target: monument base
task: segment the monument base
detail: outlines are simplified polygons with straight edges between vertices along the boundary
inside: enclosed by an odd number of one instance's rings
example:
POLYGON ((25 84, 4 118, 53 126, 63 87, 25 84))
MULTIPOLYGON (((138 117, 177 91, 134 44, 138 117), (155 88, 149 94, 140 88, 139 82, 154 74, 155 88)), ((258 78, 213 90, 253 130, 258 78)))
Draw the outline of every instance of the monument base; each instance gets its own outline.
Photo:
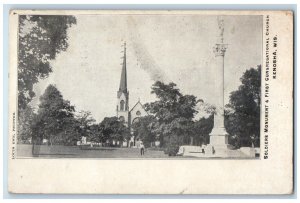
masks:
POLYGON ((223 157, 221 158, 229 157, 229 152, 228 154, 229 148, 228 150, 228 145, 216 145, 208 144, 205 150, 205 154, 208 156, 217 157, 223 157))
POLYGON ((210 132, 210 137, 213 136, 224 136, 228 135, 228 134, 225 129, 224 127, 214 127, 212 130, 211 134, 210 132))
POLYGON ((210 144, 215 146, 216 144, 216 146, 220 145, 221 146, 226 145, 227 147, 228 143, 228 135, 210 135, 210 142, 209 142, 210 144))
POLYGON ((228 157, 228 135, 225 130, 224 128, 216 128, 218 129, 213 129, 212 133, 210 135, 210 143, 206 148, 206 154, 217 157, 228 157))

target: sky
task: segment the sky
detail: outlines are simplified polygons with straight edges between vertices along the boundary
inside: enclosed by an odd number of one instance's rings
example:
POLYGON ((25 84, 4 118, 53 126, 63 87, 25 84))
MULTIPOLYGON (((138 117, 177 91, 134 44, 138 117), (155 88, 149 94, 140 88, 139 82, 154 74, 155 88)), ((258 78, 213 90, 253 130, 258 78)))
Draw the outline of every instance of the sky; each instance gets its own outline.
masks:
MULTIPOLYGON (((132 108, 139 99, 143 103, 150 102, 156 99, 151 93, 151 85, 157 80, 176 83, 183 94, 192 94, 212 105, 216 96, 212 90, 214 83, 214 73, 212 68, 215 64, 215 58, 213 50, 219 32, 218 27, 217 16, 209 15, 179 15, 76 15, 77 23, 68 30, 68 40, 69 46, 67 50, 58 54, 55 60, 51 61, 53 71, 48 78, 39 81, 34 87, 36 96, 30 104, 37 109, 39 98, 49 84, 55 84, 65 99, 69 100, 75 107, 77 111, 90 111, 97 122, 101 122, 103 118, 116 115, 117 92, 119 87, 122 65, 122 45, 126 40, 127 48, 127 72, 129 96, 129 107, 132 108)), ((224 43, 229 44, 225 56, 224 63, 224 101, 228 104, 230 92, 237 90, 240 84, 240 78, 246 70, 262 63, 262 16, 224 16, 224 43)), ((199 112, 198 117, 204 116, 204 112, 199 112)))

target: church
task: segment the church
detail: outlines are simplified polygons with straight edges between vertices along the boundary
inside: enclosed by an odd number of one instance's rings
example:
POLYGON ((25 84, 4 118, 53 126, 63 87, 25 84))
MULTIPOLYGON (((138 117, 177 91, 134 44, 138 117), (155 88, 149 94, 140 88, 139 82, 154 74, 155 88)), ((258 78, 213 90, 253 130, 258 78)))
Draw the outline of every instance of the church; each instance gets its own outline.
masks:
POLYGON ((126 43, 124 43, 124 53, 122 66, 120 82, 119 88, 117 92, 117 100, 116 111, 116 115, 119 120, 124 122, 125 125, 129 128, 132 135, 132 136, 129 142, 129 146, 132 147, 139 147, 137 146, 138 144, 137 140, 138 139, 133 136, 133 130, 131 127, 132 124, 137 121, 140 117, 147 116, 148 114, 141 103, 139 99, 135 104, 130 110, 129 103, 129 92, 127 86, 127 74, 126 53, 126 43))

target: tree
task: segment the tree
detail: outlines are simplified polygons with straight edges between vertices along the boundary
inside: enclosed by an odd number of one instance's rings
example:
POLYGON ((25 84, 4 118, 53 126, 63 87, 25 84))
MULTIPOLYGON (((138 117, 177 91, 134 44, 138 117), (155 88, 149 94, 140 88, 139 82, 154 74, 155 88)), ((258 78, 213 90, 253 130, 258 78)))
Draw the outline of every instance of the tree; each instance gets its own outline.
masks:
POLYGON ((63 130, 59 133, 62 141, 64 145, 76 145, 78 140, 79 142, 81 139, 80 128, 80 124, 76 118, 72 117, 67 117, 65 118, 64 119, 64 123, 63 130))
POLYGON ((211 132, 213 128, 214 123, 213 120, 213 114, 206 118, 204 117, 199 119, 198 121, 195 121, 193 128, 194 135, 195 141, 197 145, 208 144, 209 142, 209 135, 211 132))
POLYGON ((18 61, 18 103, 19 109, 25 109, 28 104, 35 95, 33 89, 33 85, 38 82, 39 78, 45 78, 53 71, 49 61, 55 59, 56 55, 62 51, 66 50, 68 46, 67 39, 68 41, 67 29, 77 22, 74 16, 68 16, 64 15, 60 16, 56 15, 21 15, 19 18, 19 38, 18 61))
POLYGON ((100 125, 96 124, 92 124, 90 127, 90 131, 89 136, 90 141, 99 143, 100 142, 106 142, 101 139, 102 138, 102 134, 101 130, 100 125))
POLYGON ((146 110, 155 115, 155 116, 159 121, 170 122, 177 118, 182 117, 188 119, 192 119, 196 112, 195 107, 197 102, 195 96, 191 95, 182 95, 179 90, 174 83, 165 84, 159 81, 157 81, 152 85, 152 89, 151 93, 157 96, 158 100, 154 102, 145 104, 146 110))
POLYGON ((32 130, 31 127, 33 123, 33 120, 36 115, 33 110, 30 106, 28 106, 24 109, 20 109, 18 117, 19 117, 18 122, 19 120, 18 127, 18 143, 24 143, 28 142, 31 138, 32 134, 32 130))
POLYGON ((32 127, 33 132, 34 136, 33 135, 34 140, 39 142, 43 139, 48 139, 51 145, 55 143, 60 144, 64 143, 66 139, 65 134, 66 136, 66 127, 70 126, 70 123, 73 123, 74 114, 75 108, 71 105, 69 101, 63 99, 63 97, 57 88, 53 85, 49 85, 46 89, 44 93, 40 98, 40 102, 38 111, 37 115, 34 120, 34 123, 32 127))
POLYGON ((149 116, 140 117, 137 122, 133 123, 132 126, 131 126, 138 138, 142 140, 145 147, 150 147, 152 142, 154 142, 156 137, 156 135, 154 132, 155 127, 157 120, 154 118, 155 117, 151 115, 149 116))
POLYGON ((157 81, 152 85, 152 89, 151 93, 156 95, 158 99, 157 101, 151 103, 145 104, 145 109, 154 115, 158 122, 158 126, 154 132, 162 136, 161 142, 163 140, 162 146, 166 147, 164 151, 170 155, 175 155, 178 150, 180 145, 184 143, 186 137, 190 137, 191 131, 191 127, 193 124, 192 120, 196 112, 195 107, 197 103, 196 97, 192 95, 185 95, 181 94, 175 83, 165 84, 159 81, 157 81))
POLYGON ((121 142, 124 141, 124 138, 128 138, 130 135, 129 129, 124 124, 124 122, 120 121, 119 120, 117 117, 105 117, 103 121, 100 124, 100 128, 101 132, 99 140, 102 142, 106 142, 108 139, 110 142, 110 144, 113 140, 121 142))
POLYGON ((251 68, 244 73, 240 80, 242 84, 239 86, 238 90, 234 91, 230 94, 230 101, 227 107, 227 112, 225 126, 228 132, 238 140, 238 146, 252 146, 253 142, 255 146, 259 146, 260 124, 260 102, 261 94, 260 90, 261 86, 261 67, 260 65, 256 68, 251 68))
POLYGON ((95 122, 95 120, 92 116, 91 112, 89 111, 80 111, 78 115, 75 116, 78 123, 77 124, 77 130, 80 135, 80 137, 84 136, 89 137, 91 134, 90 130, 90 126, 95 122))

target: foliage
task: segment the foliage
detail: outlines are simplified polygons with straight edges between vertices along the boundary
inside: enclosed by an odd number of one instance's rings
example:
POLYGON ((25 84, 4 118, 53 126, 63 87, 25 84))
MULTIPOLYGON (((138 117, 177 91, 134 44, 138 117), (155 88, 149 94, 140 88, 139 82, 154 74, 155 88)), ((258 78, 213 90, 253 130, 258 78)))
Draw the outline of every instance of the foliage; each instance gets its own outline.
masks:
POLYGON ((261 85, 261 66, 259 66, 255 69, 251 68, 244 73, 240 80, 242 84, 239 86, 238 90, 231 93, 230 97, 230 101, 226 108, 228 108, 227 113, 226 119, 225 126, 228 132, 238 141, 235 145, 240 146, 251 146, 253 141, 255 146, 259 146, 260 124, 260 101, 261 95, 260 91, 261 85))
POLYGON ((77 125, 76 127, 77 131, 80 135, 81 136, 85 136, 90 137, 91 135, 91 131, 90 127, 95 121, 95 120, 92 116, 90 111, 80 111, 79 114, 75 115, 76 121, 77 121, 77 125))
POLYGON ((106 142, 108 139, 111 143, 112 140, 116 140, 121 142, 125 139, 127 139, 130 137, 130 133, 128 128, 125 126, 123 122, 119 121, 117 117, 105 117, 103 121, 100 124, 100 128, 101 132, 99 135, 99 141, 104 142, 106 142))
POLYGON ((192 95, 182 95, 179 90, 174 83, 165 84, 159 81, 157 81, 152 85, 152 89, 151 93, 156 95, 159 100, 154 102, 145 104, 146 110, 155 115, 159 122, 165 122, 169 123, 176 118, 181 118, 179 117, 185 118, 189 120, 193 118, 196 112, 195 108, 196 104, 196 97, 192 95))
POLYGON ((22 109, 19 111, 18 120, 18 143, 25 143, 30 141, 32 135, 32 131, 31 127, 33 122, 34 117, 36 116, 33 110, 30 106, 28 106, 24 109, 22 109))
POLYGON ((65 145, 76 145, 77 141, 80 141, 82 135, 80 132, 80 127, 78 120, 72 116, 73 117, 68 117, 64 119, 64 121, 63 132, 60 132, 60 137, 61 143, 63 143, 65 145))
POLYGON ((195 141, 196 145, 200 145, 205 144, 205 145, 209 143, 209 135, 213 128, 214 123, 213 119, 213 115, 212 115, 207 118, 204 117, 200 119, 194 123, 193 130, 195 138, 194 143, 195 141))
POLYGON ((142 140, 145 147, 150 147, 152 142, 154 142, 156 137, 156 135, 154 132, 155 127, 157 123, 157 121, 154 117, 154 116, 149 115, 151 116, 148 116, 140 117, 137 122, 133 123, 131 127, 132 127, 137 138, 142 140))
POLYGON ((164 138, 163 141, 162 146, 166 147, 166 153, 174 155, 173 150, 175 148, 170 146, 178 146, 185 137, 189 137, 191 131, 191 127, 193 123, 192 119, 197 111, 195 109, 196 103, 197 105, 196 97, 192 95, 185 95, 181 94, 179 90, 174 83, 165 84, 159 81, 158 81, 153 84, 151 93, 156 95, 158 99, 157 101, 151 103, 145 104, 146 110, 153 114, 158 121, 158 125, 154 132, 160 135, 164 138))
POLYGON ((18 92, 19 90, 18 101, 19 109, 25 109, 28 104, 35 95, 33 89, 33 85, 38 82, 39 78, 46 78, 52 70, 49 61, 55 59, 56 55, 62 51, 66 50, 68 46, 67 39, 68 41, 67 32, 68 28, 77 23, 75 17, 63 15, 62 16, 54 15, 21 15, 19 18, 19 31, 18 76, 18 92))
POLYGON ((103 140, 101 139, 102 137, 102 132, 100 127, 101 126, 97 124, 93 124, 89 126, 89 139, 90 141, 99 143, 100 142, 104 142, 107 140, 103 140))
POLYGON ((49 85, 46 89, 44 93, 40 98, 40 102, 38 112, 34 120, 32 127, 33 135, 33 139, 37 140, 48 139, 51 144, 56 143, 60 143, 64 142, 65 138, 64 136, 70 128, 76 122, 73 120, 74 116, 74 110, 75 112, 74 106, 70 105, 70 101, 64 100, 61 94, 54 85, 49 85))
POLYGON ((181 144, 182 145, 184 144, 183 140, 183 136, 179 136, 174 134, 170 134, 172 135, 166 136, 164 138, 165 142, 167 143, 165 151, 165 153, 169 155, 170 156, 176 156, 177 153, 181 144))

